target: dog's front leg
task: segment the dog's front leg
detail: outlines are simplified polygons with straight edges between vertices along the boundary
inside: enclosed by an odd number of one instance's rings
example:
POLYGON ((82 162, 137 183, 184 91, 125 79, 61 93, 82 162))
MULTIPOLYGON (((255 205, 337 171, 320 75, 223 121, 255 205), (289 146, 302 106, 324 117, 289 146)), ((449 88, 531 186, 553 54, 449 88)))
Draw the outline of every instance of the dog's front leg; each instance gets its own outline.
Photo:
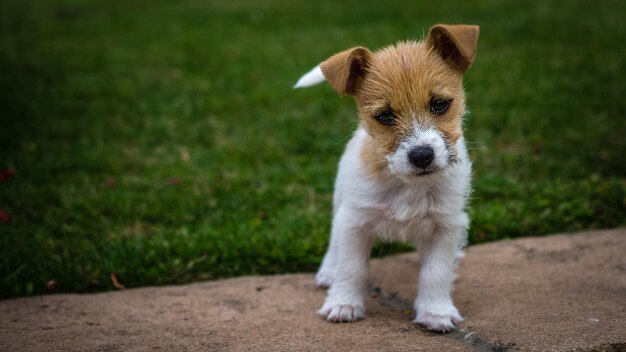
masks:
POLYGON ((424 325, 430 330, 442 332, 450 331, 455 325, 463 320, 452 300, 451 293, 455 277, 456 262, 460 255, 460 244, 464 242, 466 228, 456 228, 456 229, 434 234, 422 244, 420 249, 421 265, 418 289, 418 295, 415 303, 416 317, 414 322, 424 325))
POLYGON ((332 255, 333 265, 333 278, 325 302, 318 313, 326 317, 328 321, 339 322, 350 322, 365 317, 365 308, 364 304, 368 274, 368 262, 372 244, 372 238, 368 232, 364 231, 363 225, 358 222, 362 217, 346 207, 341 207, 334 216, 332 225, 331 242, 328 255, 332 255))
POLYGON ((329 245, 319 269, 316 274, 316 282, 318 287, 327 288, 331 286, 333 282, 335 277, 336 259, 336 250, 337 244, 332 242, 336 242, 336 241, 331 234, 331 237, 329 245))

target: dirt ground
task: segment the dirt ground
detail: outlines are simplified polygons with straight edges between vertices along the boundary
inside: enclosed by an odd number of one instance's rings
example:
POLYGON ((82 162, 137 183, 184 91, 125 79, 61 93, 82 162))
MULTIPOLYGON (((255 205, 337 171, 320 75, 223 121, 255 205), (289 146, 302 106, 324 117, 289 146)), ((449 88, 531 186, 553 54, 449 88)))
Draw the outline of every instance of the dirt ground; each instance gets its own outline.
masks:
POLYGON ((0 351, 11 351, 341 351, 626 351, 626 229, 613 230, 504 241, 470 247, 460 268, 454 296, 458 308, 465 318, 459 329, 444 335, 432 333, 412 324, 411 303, 415 295, 419 264, 416 254, 405 254, 373 260, 371 264, 371 299, 367 302, 368 318, 355 323, 330 324, 314 313, 324 299, 325 291, 315 287, 313 274, 301 274, 231 279, 172 287, 150 287, 95 294, 64 294, 0 301, 0 351))

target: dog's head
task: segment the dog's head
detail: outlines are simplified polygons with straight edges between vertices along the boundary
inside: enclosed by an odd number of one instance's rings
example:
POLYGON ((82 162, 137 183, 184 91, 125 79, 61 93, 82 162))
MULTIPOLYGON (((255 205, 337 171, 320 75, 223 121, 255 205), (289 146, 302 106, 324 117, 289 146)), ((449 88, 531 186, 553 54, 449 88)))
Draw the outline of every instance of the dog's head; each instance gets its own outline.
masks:
POLYGON ((325 78, 339 94, 353 96, 356 100, 362 125, 371 137, 363 148, 361 156, 371 172, 388 172, 405 180, 436 173, 456 161, 456 142, 462 135, 462 119, 465 113, 465 97, 462 80, 464 72, 470 67, 475 56, 479 27, 467 25, 435 25, 430 30, 426 38, 419 42, 402 42, 375 52, 362 47, 355 47, 332 56, 320 65, 325 78))

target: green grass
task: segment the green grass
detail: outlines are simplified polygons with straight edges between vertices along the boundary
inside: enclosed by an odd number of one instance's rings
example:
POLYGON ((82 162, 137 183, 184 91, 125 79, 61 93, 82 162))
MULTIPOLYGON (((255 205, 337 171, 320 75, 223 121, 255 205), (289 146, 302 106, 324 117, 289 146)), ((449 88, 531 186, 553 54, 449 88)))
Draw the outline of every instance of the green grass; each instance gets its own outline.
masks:
MULTIPOLYGON (((47 280, 56 280, 58 293, 112 289, 112 272, 128 287, 178 283, 239 275, 314 270, 321 260, 328 238, 333 181, 339 156, 357 121, 351 98, 340 98, 326 85, 295 92, 289 88, 302 73, 333 53, 359 43, 374 49, 401 39, 420 38, 434 22, 475 23, 482 26, 477 59, 465 78, 471 115, 466 124, 475 170, 470 239, 472 243, 573 230, 625 226, 626 218, 626 28, 623 23, 626 3, 615 1, 467 1, 303 2, 287 0, 259 1, 1 1, 0 5, 0 170, 16 168, 15 177, 0 182, 0 207, 12 220, 0 223, 0 298, 45 293, 47 280)), ((400 250, 404 246, 379 244, 374 251, 378 256, 400 250)))

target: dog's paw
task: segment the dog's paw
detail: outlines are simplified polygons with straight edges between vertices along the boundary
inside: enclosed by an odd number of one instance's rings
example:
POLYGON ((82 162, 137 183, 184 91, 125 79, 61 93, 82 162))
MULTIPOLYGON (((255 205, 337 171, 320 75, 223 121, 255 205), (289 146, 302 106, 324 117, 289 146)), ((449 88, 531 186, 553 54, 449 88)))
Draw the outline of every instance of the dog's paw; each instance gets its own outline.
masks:
POLYGON ((328 271, 324 270, 321 270, 317 272, 316 277, 315 276, 317 286, 323 288, 327 288, 331 286, 333 282, 334 281, 332 276, 328 271))
POLYGON ((325 316, 328 321, 333 322, 351 322, 365 317, 365 310, 363 306, 344 304, 333 305, 329 305, 325 304, 318 312, 319 315, 325 316))
POLYGON ((416 317, 412 322, 425 326, 429 330, 436 332, 445 333, 451 331, 459 323, 463 321, 463 319, 456 308, 453 305, 451 308, 446 310, 446 313, 438 313, 426 311, 418 311, 416 317))

